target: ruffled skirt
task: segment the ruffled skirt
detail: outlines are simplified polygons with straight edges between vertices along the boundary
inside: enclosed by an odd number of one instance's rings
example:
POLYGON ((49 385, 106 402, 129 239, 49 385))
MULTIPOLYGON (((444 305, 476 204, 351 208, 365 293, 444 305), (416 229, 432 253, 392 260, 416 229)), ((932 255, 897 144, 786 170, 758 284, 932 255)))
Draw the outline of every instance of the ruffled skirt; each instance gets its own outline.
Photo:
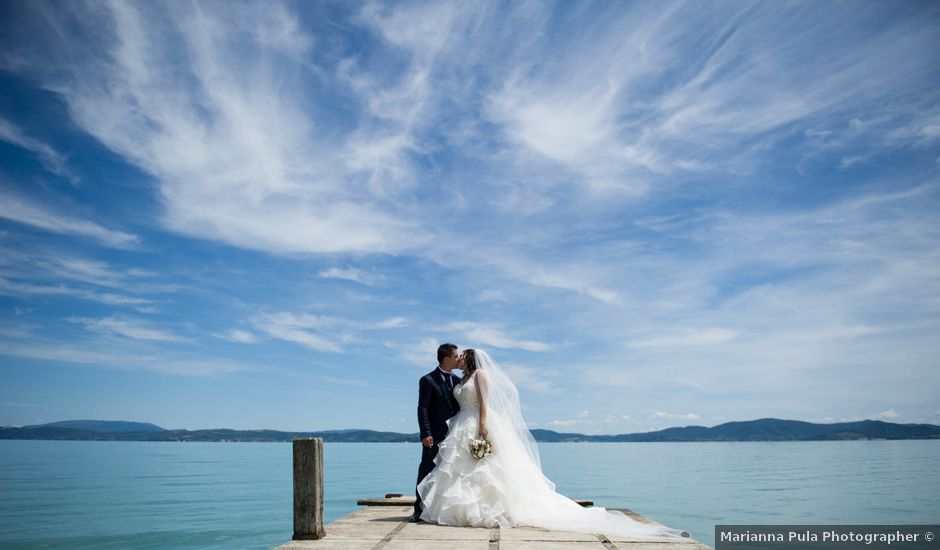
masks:
POLYGON ((421 519, 441 525, 508 528, 522 525, 572 531, 653 538, 688 536, 686 532, 658 525, 640 522, 618 511, 599 507, 585 508, 569 498, 554 491, 556 485, 542 473, 540 465, 531 459, 521 444, 497 416, 487 416, 488 438, 494 446, 492 454, 480 460, 470 455, 469 442, 478 436, 479 420, 477 409, 468 407, 447 421, 449 433, 439 445, 439 451, 434 460, 435 467, 417 486, 423 505, 421 519))
POLYGON ((448 435, 439 445, 439 450, 434 460, 435 467, 417 487, 423 506, 421 519, 429 522, 455 526, 502 527, 507 528, 516 524, 508 508, 505 492, 511 485, 510 473, 500 455, 500 446, 495 440, 494 423, 488 419, 489 440, 494 444, 494 453, 480 460, 470 455, 469 442, 479 435, 479 417, 476 411, 462 410, 448 421, 448 435))

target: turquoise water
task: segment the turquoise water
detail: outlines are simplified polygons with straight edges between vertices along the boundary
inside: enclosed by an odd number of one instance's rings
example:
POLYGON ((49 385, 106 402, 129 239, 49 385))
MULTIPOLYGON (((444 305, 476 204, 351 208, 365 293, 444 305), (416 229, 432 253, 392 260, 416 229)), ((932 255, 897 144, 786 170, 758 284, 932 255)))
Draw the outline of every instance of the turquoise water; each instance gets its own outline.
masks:
MULTIPOLYGON (((284 443, 222 443, 19 441, 0 441, 0 548, 116 548, 163 549, 246 548, 269 549, 288 540, 292 532, 291 444, 284 443)), ((562 493, 575 498, 590 498, 602 506, 631 508, 664 524, 689 531, 697 539, 713 546, 714 524, 807 523, 940 523, 940 440, 922 441, 692 443, 560 443, 540 445, 544 470, 562 493)), ((325 454, 325 509, 328 522, 356 509, 356 498, 380 496, 390 491, 412 494, 420 452, 419 444, 365 443, 327 443, 325 454)))

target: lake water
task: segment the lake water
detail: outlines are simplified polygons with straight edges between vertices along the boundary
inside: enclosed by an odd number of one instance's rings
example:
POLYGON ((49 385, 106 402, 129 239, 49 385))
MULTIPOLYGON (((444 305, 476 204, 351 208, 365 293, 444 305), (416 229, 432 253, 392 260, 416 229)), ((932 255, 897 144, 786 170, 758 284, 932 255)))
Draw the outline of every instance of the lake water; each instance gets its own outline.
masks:
MULTIPOLYGON (((271 548, 288 540, 292 533, 291 445, 287 443, 227 443, 16 441, 0 440, 0 548, 133 548, 142 549, 271 548)), ((714 546, 713 530, 716 523, 740 524, 823 523, 940 524, 940 440, 899 441, 688 443, 544 443, 539 446, 546 475, 556 482, 558 491, 573 498, 591 498, 600 506, 630 508, 671 527, 685 529, 702 542, 714 546)), ((328 522, 355 510, 356 498, 381 496, 391 491, 412 494, 421 450, 418 444, 366 443, 327 443, 325 447, 325 514, 328 522)))

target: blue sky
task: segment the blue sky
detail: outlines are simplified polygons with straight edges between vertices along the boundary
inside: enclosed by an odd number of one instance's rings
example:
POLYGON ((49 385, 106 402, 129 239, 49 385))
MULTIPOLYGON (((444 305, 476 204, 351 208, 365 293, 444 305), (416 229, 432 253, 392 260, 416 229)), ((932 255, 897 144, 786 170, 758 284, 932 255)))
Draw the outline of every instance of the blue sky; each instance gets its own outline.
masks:
POLYGON ((375 429, 414 432, 417 378, 434 367, 438 342, 485 348, 513 372, 531 427, 590 433, 622 433, 768 417, 826 422, 872 418, 901 422, 940 422, 940 221, 940 5, 934 2, 495 2, 414 3, 36 2, 3 3, 0 67, 0 425, 16 425, 81 418, 151 421, 168 428, 375 429))

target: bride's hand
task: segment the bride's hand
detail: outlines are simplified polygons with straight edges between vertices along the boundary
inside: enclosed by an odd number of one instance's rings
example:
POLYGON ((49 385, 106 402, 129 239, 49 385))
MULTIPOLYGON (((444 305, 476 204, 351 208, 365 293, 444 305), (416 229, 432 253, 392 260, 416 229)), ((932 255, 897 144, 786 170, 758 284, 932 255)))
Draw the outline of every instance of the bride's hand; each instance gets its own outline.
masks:
POLYGON ((488 435, 488 431, 485 423, 481 423, 480 426, 479 430, 479 434, 481 438, 486 439, 488 435))

